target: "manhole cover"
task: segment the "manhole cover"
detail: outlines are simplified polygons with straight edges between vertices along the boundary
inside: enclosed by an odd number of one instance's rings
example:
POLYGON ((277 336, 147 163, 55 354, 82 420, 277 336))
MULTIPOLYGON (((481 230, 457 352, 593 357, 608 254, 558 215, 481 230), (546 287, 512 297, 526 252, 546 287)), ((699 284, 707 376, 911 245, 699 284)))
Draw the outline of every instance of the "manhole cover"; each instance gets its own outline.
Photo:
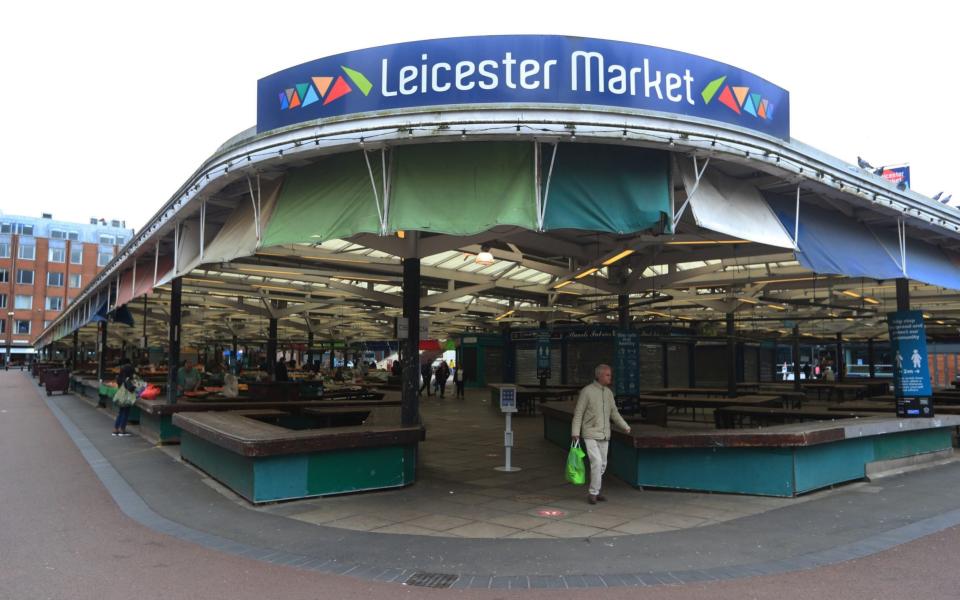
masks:
POLYGON ((409 578, 404 583, 408 585, 431 588, 450 588, 458 579, 459 575, 420 572, 416 572, 409 578))
POLYGON ((542 505, 548 505, 555 502, 555 498, 541 495, 525 494, 514 496, 514 501, 531 504, 542 505))
POLYGON ((566 515, 565 511, 560 510, 556 509, 542 509, 537 511, 537 514, 544 517, 557 518, 563 517, 566 515))

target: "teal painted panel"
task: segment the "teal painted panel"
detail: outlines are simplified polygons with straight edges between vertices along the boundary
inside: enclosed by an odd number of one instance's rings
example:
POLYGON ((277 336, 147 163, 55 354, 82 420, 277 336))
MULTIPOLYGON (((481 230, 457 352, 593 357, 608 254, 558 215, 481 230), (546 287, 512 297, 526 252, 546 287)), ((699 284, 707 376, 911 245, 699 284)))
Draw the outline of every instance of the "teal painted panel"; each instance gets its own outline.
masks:
POLYGON ((874 438, 874 460, 888 460, 943 450, 951 447, 951 428, 942 428, 900 432, 874 438))
POLYGON ((636 482, 628 481, 632 485, 775 496, 790 496, 794 495, 793 458, 791 449, 775 448, 675 448, 671 449, 637 449, 636 482))
POLYGON ((307 487, 310 456, 305 454, 290 455, 265 457, 254 459, 254 502, 265 502, 304 497, 310 495, 307 487))
POLYGON ((796 493, 801 493, 821 488, 838 483, 859 479, 865 477, 865 464, 874 460, 873 438, 854 438, 825 444, 797 448, 795 464, 796 482, 796 493))
POLYGON ((248 500, 253 501, 253 494, 254 472, 252 460, 229 451, 184 432, 181 438, 180 451, 182 458, 198 467, 240 495, 248 500))
POLYGON ((571 440, 571 421, 548 416, 544 416, 544 438, 549 441, 561 447, 565 448, 569 447, 571 440))
POLYGON ((366 448, 330 451, 310 455, 307 473, 307 494, 312 495, 321 495, 402 486, 408 483, 405 476, 408 457, 403 446, 388 446, 390 447, 366 448))
POLYGON ((404 460, 404 484, 410 484, 414 482, 416 478, 416 470, 419 445, 416 445, 403 446, 404 460))
MULTIPOLYGON (((636 487, 638 484, 637 480, 638 466, 638 452, 634 448, 615 439, 610 442, 608 457, 607 472, 612 474, 627 483, 636 487)), ((586 460, 584 464, 589 464, 586 460)))

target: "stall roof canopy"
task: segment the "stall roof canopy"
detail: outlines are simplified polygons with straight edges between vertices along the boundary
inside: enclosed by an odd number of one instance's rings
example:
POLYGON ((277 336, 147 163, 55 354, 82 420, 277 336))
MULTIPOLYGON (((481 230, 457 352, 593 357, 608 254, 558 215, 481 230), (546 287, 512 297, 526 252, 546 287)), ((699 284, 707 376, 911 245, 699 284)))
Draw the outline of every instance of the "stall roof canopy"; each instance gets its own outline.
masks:
POLYGON ((705 169, 698 182, 694 166, 688 159, 679 159, 677 163, 696 224, 700 227, 749 241, 782 248, 794 248, 794 240, 771 209, 757 188, 750 184, 725 175, 716 170, 705 169))

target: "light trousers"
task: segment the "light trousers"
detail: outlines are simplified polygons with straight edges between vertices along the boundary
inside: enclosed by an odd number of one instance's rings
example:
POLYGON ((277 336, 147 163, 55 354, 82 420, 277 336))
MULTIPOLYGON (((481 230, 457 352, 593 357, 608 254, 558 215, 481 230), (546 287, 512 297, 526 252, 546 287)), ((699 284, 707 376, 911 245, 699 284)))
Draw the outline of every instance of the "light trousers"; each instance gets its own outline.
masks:
POLYGON ((602 479, 604 473, 607 465, 607 459, 609 440, 599 440, 584 438, 583 440, 585 448, 590 465, 590 472, 589 495, 597 495, 601 493, 602 479))

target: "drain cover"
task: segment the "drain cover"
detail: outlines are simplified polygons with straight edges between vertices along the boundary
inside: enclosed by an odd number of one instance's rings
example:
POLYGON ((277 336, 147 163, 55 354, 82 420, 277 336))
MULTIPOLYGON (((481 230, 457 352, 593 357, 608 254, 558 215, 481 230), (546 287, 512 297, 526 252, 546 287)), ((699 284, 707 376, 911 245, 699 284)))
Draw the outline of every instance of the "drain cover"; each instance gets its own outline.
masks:
POLYGON ((458 579, 459 575, 421 572, 416 572, 411 577, 406 580, 405 585, 409 585, 421 587, 434 588, 450 588, 458 579))

